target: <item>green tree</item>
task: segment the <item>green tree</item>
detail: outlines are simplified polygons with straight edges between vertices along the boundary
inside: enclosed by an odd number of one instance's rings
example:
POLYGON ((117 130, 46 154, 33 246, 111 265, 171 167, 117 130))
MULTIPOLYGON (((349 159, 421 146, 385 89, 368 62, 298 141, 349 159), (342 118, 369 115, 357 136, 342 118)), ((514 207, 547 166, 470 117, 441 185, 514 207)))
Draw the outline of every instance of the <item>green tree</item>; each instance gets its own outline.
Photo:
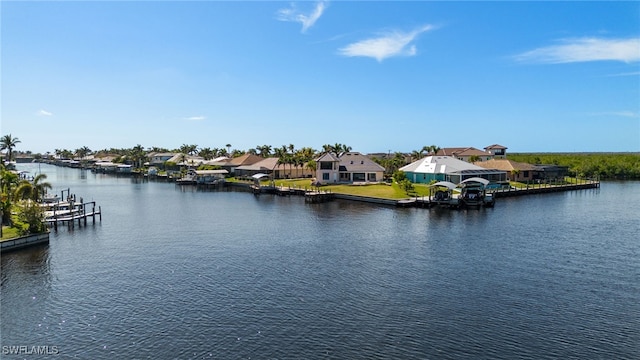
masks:
POLYGON ((199 150, 198 155, 205 159, 206 160, 211 160, 214 156, 214 154, 211 148, 207 147, 199 150))
POLYGON ((91 149, 86 146, 84 146, 76 150, 75 153, 76 157, 82 160, 86 157, 91 154, 91 149))
POLYGON ((6 135, 2 136, 0 139, 0 151, 5 150, 7 150, 7 161, 11 161, 12 159, 13 150, 17 145, 17 144, 21 142, 17 137, 12 137, 11 133, 6 135))
POLYGON ((20 235, 25 235, 39 233, 46 231, 44 212, 42 208, 36 202, 28 200, 18 202, 18 209, 14 223, 18 228, 20 235))
POLYGON ((32 200, 38 202, 43 199, 45 194, 48 189, 52 189, 52 185, 50 183, 43 181, 47 179, 47 174, 38 174, 32 181, 24 180, 20 181, 14 192, 14 199, 25 200, 32 200))
POLYGON ((128 151, 128 155, 136 168, 142 168, 144 163, 147 161, 147 154, 142 145, 139 144, 132 148, 128 151))

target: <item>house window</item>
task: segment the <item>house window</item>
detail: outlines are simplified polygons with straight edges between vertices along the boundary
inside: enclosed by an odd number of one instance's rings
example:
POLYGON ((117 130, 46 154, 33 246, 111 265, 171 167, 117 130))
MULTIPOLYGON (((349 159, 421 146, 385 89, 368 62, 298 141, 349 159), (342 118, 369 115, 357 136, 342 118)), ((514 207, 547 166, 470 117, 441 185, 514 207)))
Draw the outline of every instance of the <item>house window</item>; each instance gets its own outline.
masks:
POLYGON ((328 173, 323 173, 322 175, 322 179, 325 180, 330 180, 330 174, 328 173))
POLYGON ((353 173, 353 181, 365 181, 366 177, 365 178, 365 173, 353 173))
POLYGON ((353 164, 353 161, 350 161, 350 164, 353 164))
POLYGON ((525 171, 524 170, 523 175, 525 178, 529 177, 529 171, 525 171))
POLYGON ((364 162, 365 161, 361 160, 361 164, 364 164, 364 162))
POLYGON ((320 169, 323 170, 332 170, 333 166, 332 168, 333 163, 331 162, 320 162, 320 169))
POLYGON ((377 181, 376 178, 376 173, 368 173, 367 175, 368 181, 377 181))

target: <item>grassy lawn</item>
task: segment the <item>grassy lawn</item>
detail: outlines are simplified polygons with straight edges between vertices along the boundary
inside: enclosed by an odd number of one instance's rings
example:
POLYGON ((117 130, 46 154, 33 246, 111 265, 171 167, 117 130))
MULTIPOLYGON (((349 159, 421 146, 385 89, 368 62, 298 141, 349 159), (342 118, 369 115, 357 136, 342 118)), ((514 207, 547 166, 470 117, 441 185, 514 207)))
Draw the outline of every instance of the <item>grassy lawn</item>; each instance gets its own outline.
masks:
POLYGON ((0 240, 6 240, 18 237, 18 229, 10 227, 4 226, 2 228, 2 237, 0 240))
MULTIPOLYGON (((420 184, 414 184, 414 190, 408 194, 395 183, 391 185, 385 184, 348 185, 350 184, 326 185, 321 187, 321 190, 337 193, 386 199, 401 199, 418 196, 429 196, 429 186, 420 184)), ((274 181, 276 186, 280 186, 298 188, 311 188, 311 179, 282 179, 274 181)))

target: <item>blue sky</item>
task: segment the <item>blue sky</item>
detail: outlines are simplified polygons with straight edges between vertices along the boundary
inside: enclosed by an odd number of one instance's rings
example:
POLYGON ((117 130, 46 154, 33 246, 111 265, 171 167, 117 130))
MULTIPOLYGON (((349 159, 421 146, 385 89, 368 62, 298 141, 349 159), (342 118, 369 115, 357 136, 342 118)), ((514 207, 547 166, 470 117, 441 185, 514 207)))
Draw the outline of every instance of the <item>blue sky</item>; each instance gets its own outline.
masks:
POLYGON ((177 148, 184 144, 221 148, 228 144, 244 150, 264 144, 319 148, 324 144, 344 143, 360 153, 410 151, 434 144, 443 147, 505 145, 513 152, 640 151, 640 2, 396 2, 335 1, 331 2, 111 1, 31 2, 1 1, 1 133, 20 138, 17 150, 43 152, 87 146, 93 150, 136 146, 177 148))

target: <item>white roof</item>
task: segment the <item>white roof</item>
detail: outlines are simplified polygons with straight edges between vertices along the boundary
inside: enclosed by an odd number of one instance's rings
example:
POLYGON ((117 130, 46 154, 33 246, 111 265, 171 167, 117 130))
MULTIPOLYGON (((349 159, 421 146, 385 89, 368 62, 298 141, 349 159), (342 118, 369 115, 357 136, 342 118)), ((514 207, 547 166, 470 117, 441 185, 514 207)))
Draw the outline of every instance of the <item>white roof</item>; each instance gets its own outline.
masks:
POLYGON ((216 170, 197 170, 194 172, 198 175, 207 175, 224 174, 228 174, 228 171, 223 169, 218 169, 216 170))
POLYGON ((486 170, 486 169, 470 163, 448 156, 428 156, 398 169, 405 172, 434 174, 448 174, 466 170, 486 170))
POLYGON ((469 178, 462 181, 461 180, 461 185, 462 183, 473 182, 477 182, 482 184, 485 186, 489 184, 490 182, 489 180, 482 178, 476 177, 472 177, 474 178, 469 178))
POLYGON ((452 190, 456 188, 457 186, 457 185, 451 182, 445 181, 441 181, 430 185, 433 186, 441 186, 446 187, 452 190))

